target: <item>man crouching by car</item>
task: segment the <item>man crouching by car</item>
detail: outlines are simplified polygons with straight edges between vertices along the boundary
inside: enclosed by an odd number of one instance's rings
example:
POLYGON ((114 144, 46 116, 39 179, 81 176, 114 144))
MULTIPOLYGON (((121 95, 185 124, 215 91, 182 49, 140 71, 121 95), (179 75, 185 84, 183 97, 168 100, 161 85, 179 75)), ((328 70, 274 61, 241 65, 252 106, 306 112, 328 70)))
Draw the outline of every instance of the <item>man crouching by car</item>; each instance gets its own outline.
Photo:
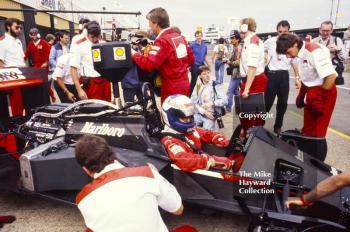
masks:
POLYGON ((138 167, 125 167, 115 159, 116 157, 104 138, 90 135, 85 135, 78 140, 75 149, 76 159, 86 173, 93 179, 91 183, 87 184, 76 197, 76 203, 84 218, 88 231, 104 231, 153 232, 163 232, 168 230, 161 217, 158 206, 167 211, 175 215, 180 215, 183 211, 183 207, 181 198, 175 187, 162 177, 153 165, 138 167))

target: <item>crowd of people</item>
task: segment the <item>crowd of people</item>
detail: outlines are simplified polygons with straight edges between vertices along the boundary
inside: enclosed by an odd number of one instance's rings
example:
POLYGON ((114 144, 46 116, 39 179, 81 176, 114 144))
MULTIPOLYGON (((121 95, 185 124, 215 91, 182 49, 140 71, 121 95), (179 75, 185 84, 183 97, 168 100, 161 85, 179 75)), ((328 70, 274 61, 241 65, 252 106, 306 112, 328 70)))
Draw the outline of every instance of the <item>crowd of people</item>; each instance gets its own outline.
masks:
MULTIPOLYGON (((214 49, 211 61, 208 57, 208 51, 201 31, 195 31, 195 41, 189 44, 176 27, 171 27, 169 17, 164 8, 154 8, 146 16, 155 39, 152 44, 148 42, 143 46, 133 46, 131 51, 132 59, 136 65, 126 75, 123 85, 125 102, 131 102, 140 99, 140 81, 139 77, 141 72, 151 73, 160 88, 161 111, 165 126, 161 140, 172 161, 184 171, 191 171, 213 167, 238 171, 244 159, 243 153, 234 153, 225 158, 202 152, 202 143, 211 143, 220 147, 228 147, 228 139, 218 132, 215 121, 226 112, 232 112, 234 94, 245 100, 254 94, 264 93, 266 110, 270 111, 277 96, 276 118, 274 128, 276 135, 281 133, 289 95, 289 70, 293 68, 296 88, 300 90, 295 104, 300 108, 304 107, 304 123, 301 133, 308 136, 325 137, 337 97, 336 80, 342 76, 343 69, 334 66, 335 61, 342 63, 346 56, 345 48, 341 39, 331 36, 333 28, 332 22, 328 21, 323 22, 320 27, 320 36, 308 42, 290 32, 290 23, 285 20, 278 22, 276 28, 278 35, 263 42, 256 34, 257 24, 253 18, 245 18, 241 20, 239 30, 233 30, 230 34, 230 47, 225 46, 225 39, 220 39, 214 49), (229 86, 225 95, 223 88, 225 65, 230 79, 229 86), (212 81, 211 72, 213 68, 216 79, 212 81)), ((124 168, 116 159, 105 140, 94 136, 85 136, 80 139, 75 148, 78 162, 93 180, 77 195, 77 204, 84 217, 87 226, 93 231, 108 231, 112 229, 124 231, 168 231, 160 216, 158 206, 175 215, 181 214, 183 210, 181 198, 174 187, 169 183, 151 166, 136 168, 124 168), (138 212, 131 211, 132 205, 137 205, 138 212), (135 185, 139 191, 131 191, 135 185), (138 223, 134 223, 136 217, 138 223)), ((24 53, 19 36, 22 28, 19 20, 11 18, 5 21, 6 34, 0 40, 0 68, 23 67, 28 57, 32 57, 31 66, 51 70, 55 89, 61 102, 72 102, 89 98, 112 101, 111 84, 94 69, 91 51, 92 45, 101 42, 101 28, 97 22, 84 19, 80 21, 80 33, 74 37, 70 44, 67 32, 60 32, 57 36, 47 35, 43 41, 37 28, 32 28, 29 33, 31 40, 24 53)), ((242 128, 240 137, 244 140, 250 127, 265 124, 261 118, 240 117, 242 128)), ((149 39, 148 33, 139 32, 139 39, 149 39)))

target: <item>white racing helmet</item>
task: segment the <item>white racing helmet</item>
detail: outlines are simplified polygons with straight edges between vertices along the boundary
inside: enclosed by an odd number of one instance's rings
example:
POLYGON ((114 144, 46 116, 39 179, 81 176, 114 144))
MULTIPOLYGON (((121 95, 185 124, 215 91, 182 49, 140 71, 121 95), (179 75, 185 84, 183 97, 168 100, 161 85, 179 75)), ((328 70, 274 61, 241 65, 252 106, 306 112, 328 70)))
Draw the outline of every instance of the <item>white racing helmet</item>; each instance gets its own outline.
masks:
POLYGON ((184 95, 177 94, 167 97, 162 105, 162 113, 165 124, 171 128, 181 133, 187 133, 192 132, 195 125, 194 118, 194 106, 192 102, 188 97, 184 95), (192 119, 188 123, 180 121, 180 118, 188 118, 192 119))

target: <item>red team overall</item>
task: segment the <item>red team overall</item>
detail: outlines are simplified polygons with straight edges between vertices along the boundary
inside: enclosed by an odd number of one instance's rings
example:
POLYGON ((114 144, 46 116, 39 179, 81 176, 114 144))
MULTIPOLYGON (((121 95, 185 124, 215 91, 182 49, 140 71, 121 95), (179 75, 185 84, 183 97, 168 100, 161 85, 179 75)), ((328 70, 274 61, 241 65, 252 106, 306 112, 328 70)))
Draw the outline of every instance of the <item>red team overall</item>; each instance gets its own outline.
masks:
POLYGON ((286 34, 280 36, 277 42, 277 53, 286 54, 288 58, 298 57, 299 68, 303 85, 296 100, 297 107, 304 107, 304 125, 302 131, 304 135, 315 137, 325 137, 327 130, 336 101, 337 93, 335 81, 337 74, 331 62, 329 50, 323 45, 316 43, 304 42, 295 35, 286 34), (306 94, 306 104, 303 103, 306 94))
POLYGON ((162 114, 166 125, 163 132, 164 136, 161 140, 161 142, 165 147, 171 160, 183 171, 193 171, 199 169, 208 169, 211 167, 216 167, 226 169, 234 168, 232 169, 237 173, 245 157, 241 154, 233 154, 229 157, 220 157, 213 155, 206 154, 202 149, 202 144, 213 144, 220 147, 227 147, 230 141, 221 134, 213 131, 203 129, 196 127, 193 119, 194 111, 194 107, 190 99, 183 95, 172 95, 165 100, 162 106, 162 114))
POLYGON ((148 13, 147 18, 149 20, 149 24, 153 32, 157 36, 152 47, 152 49, 147 57, 144 56, 140 53, 133 52, 132 58, 135 63, 142 69, 149 72, 158 69, 160 73, 162 83, 161 90, 161 103, 169 96, 175 94, 181 94, 189 96, 190 88, 188 77, 188 67, 194 63, 194 56, 184 37, 174 31, 169 25, 169 18, 167 12, 161 8, 155 8, 148 13))

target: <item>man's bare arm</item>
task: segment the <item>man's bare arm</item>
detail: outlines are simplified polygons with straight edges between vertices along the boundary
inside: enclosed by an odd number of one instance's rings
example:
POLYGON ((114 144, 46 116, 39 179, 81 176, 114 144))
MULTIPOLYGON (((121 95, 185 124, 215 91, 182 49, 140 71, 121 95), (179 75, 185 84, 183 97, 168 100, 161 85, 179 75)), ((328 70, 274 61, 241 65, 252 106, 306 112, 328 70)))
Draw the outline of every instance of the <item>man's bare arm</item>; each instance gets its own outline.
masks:
POLYGON ((350 172, 345 172, 338 175, 332 176, 326 179, 321 182, 313 189, 310 192, 303 196, 304 202, 299 198, 294 198, 296 197, 289 198, 287 202, 286 201, 286 205, 289 209, 290 204, 291 205, 303 206, 306 202, 306 204, 310 204, 324 197, 328 196, 346 186, 350 186, 350 172))
POLYGON ((85 92, 80 85, 78 71, 76 67, 72 66, 70 66, 70 70, 72 79, 79 96, 79 98, 83 100, 88 98, 87 97, 87 96, 85 92))
POLYGON ((247 73, 247 79, 244 91, 242 95, 244 97, 248 97, 249 92, 249 88, 250 89, 255 77, 256 73, 256 67, 250 66, 248 66, 247 73))
POLYGON ((324 78, 324 81, 322 87, 323 88, 328 90, 332 88, 333 87, 337 76, 335 75, 337 74, 332 74, 324 78))
POLYGON ((3 60, 0 60, 0 68, 5 68, 5 62, 4 64, 3 60))

